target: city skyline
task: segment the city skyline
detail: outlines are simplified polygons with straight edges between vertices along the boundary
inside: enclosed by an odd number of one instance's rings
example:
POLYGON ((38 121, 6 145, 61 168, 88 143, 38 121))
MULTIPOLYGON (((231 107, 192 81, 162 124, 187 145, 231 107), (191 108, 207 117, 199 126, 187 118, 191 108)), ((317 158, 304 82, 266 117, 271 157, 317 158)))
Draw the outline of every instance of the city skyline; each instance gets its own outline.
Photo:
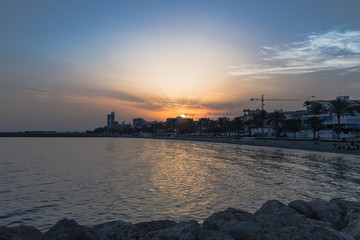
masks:
POLYGON ((104 115, 115 110, 119 119, 129 122, 134 118, 141 117, 150 120, 164 121, 168 117, 176 117, 184 114, 198 118, 204 117, 239 116, 244 108, 260 109, 260 102, 250 102, 250 98, 259 98, 263 93, 267 98, 286 99, 299 99, 299 102, 266 102, 266 110, 301 110, 303 102, 313 95, 318 99, 334 99, 340 95, 347 95, 354 99, 360 99, 360 20, 358 16, 359 1, 318 1, 291 3, 287 1, 259 1, 255 2, 231 1, 183 1, 179 2, 159 1, 123 1, 107 3, 93 1, 59 2, 21 1, 1 1, 0 6, 0 107, 0 131, 43 130, 86 130, 105 125, 104 115))

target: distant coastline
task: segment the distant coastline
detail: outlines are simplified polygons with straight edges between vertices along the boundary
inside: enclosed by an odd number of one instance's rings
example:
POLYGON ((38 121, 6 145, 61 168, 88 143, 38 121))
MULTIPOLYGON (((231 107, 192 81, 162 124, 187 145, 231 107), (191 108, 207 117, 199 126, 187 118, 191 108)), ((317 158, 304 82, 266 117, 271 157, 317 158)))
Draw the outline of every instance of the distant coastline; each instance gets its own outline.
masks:
POLYGON ((0 137, 44 137, 49 138, 53 137, 55 138, 60 137, 77 138, 81 137, 86 138, 105 138, 103 137, 130 138, 155 139, 168 140, 194 141, 218 143, 225 143, 242 145, 277 148, 301 150, 319 152, 326 152, 343 154, 360 155, 360 149, 350 150, 342 149, 334 149, 334 143, 342 147, 346 145, 346 141, 332 140, 323 140, 317 141, 305 139, 282 139, 270 138, 248 137, 218 137, 210 136, 212 137, 200 136, 195 137, 193 136, 162 136, 140 137, 129 135, 103 134, 73 133, 44 132, 44 133, 36 132, 38 133, 30 132, 18 132, 16 133, 0 133, 0 137))

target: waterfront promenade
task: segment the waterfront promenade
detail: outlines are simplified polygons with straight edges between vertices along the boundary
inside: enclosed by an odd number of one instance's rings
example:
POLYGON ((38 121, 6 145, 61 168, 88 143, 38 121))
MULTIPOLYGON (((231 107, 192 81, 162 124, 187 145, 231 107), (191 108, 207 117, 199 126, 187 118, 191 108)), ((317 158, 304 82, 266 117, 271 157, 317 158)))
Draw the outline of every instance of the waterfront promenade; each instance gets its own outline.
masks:
POLYGON ((342 147, 346 145, 346 142, 334 141, 322 140, 324 141, 317 141, 297 139, 281 139, 267 138, 245 137, 240 138, 210 137, 175 137, 171 138, 167 137, 156 137, 154 138, 167 139, 178 140, 195 141, 214 142, 235 144, 244 145, 266 147, 271 147, 289 149, 293 149, 309 151, 323 152, 327 152, 345 154, 360 155, 360 149, 351 150, 341 149, 335 149, 334 144, 340 145, 342 149, 342 147))

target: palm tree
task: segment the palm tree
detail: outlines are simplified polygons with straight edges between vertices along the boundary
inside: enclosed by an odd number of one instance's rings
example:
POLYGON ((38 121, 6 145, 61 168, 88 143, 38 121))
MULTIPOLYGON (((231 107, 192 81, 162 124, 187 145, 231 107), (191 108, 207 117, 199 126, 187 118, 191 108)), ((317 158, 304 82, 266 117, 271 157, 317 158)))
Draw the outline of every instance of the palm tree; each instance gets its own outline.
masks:
POLYGON ((344 117, 348 115, 354 115, 354 109, 351 105, 349 101, 347 101, 344 99, 336 98, 338 99, 330 101, 330 106, 328 110, 330 113, 330 115, 334 114, 337 118, 337 137, 339 140, 340 136, 340 123, 341 117, 344 117))
POLYGON ((312 102, 308 100, 306 100, 303 104, 304 107, 306 107, 307 113, 308 116, 309 114, 309 107, 311 106, 312 102))
POLYGON ((243 130, 244 130, 244 122, 242 117, 236 117, 231 121, 231 125, 233 129, 238 131, 238 135, 240 131, 243 130))
POLYGON ((310 108, 310 114, 317 115, 321 114, 326 112, 326 108, 321 104, 317 102, 312 102, 310 108))
POLYGON ((326 119, 321 119, 317 117, 312 117, 307 120, 306 119, 306 123, 308 123, 312 129, 313 131, 313 138, 316 139, 316 132, 320 130, 324 127, 323 123, 325 120, 326 119))
POLYGON ((218 122, 219 128, 222 130, 220 131, 227 132, 229 123, 229 118, 225 117, 220 117, 218 118, 218 122))
POLYGON ((285 120, 284 124, 284 128, 290 132, 291 132, 295 135, 292 136, 295 138, 296 134, 296 132, 300 131, 302 127, 301 120, 299 119, 287 119, 289 120, 285 120))
POLYGON ((275 131, 276 131, 276 136, 277 138, 280 137, 281 132, 283 128, 282 128, 284 121, 285 123, 286 117, 283 112, 274 112, 270 114, 269 114, 267 122, 273 126, 275 131))
POLYGON ((256 129, 260 128, 262 129, 261 134, 263 137, 264 127, 264 121, 265 121, 267 116, 267 112, 264 110, 262 110, 258 112, 252 116, 254 126, 255 126, 256 129))
POLYGON ((264 134, 264 121, 265 121, 267 116, 267 112, 265 110, 261 110, 259 116, 259 118, 262 130, 262 137, 264 134))
POLYGON ((245 120, 244 125, 247 127, 248 131, 248 135, 251 136, 251 131, 254 121, 253 123, 253 119, 247 119, 249 120, 245 120))
POLYGON ((210 119, 208 118, 200 118, 198 121, 198 122, 200 126, 200 131, 203 131, 208 130, 210 123, 210 119))

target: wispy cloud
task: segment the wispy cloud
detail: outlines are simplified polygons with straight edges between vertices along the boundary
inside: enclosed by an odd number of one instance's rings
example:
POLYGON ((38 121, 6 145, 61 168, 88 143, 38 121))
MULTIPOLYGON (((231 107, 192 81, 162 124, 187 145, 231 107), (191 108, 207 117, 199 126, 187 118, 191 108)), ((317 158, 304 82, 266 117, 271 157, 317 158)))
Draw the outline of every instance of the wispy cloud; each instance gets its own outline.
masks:
POLYGON ((170 109, 184 108, 189 109, 199 109, 204 107, 204 106, 200 104, 198 100, 192 99, 184 99, 186 98, 180 99, 172 99, 165 97, 145 97, 143 102, 136 105, 137 108, 148 109, 148 110, 159 111, 170 109))
POLYGON ((142 103, 145 101, 138 97, 125 92, 112 90, 87 89, 86 88, 82 89, 74 89, 65 91, 65 90, 54 89, 52 90, 43 89, 29 88, 22 88, 22 90, 40 98, 45 98, 54 96, 64 98, 81 99, 85 100, 94 99, 106 99, 125 102, 142 103))
POLYGON ((198 100, 194 99, 182 98, 178 98, 176 99, 163 96, 144 96, 140 97, 130 93, 122 91, 116 90, 95 89, 89 88, 81 88, 73 86, 71 90, 66 90, 68 91, 58 89, 54 90, 41 89, 31 88, 19 88, 21 90, 39 98, 47 98, 56 97, 83 101, 101 99, 103 100, 114 101, 124 104, 130 105, 133 107, 140 109, 156 111, 163 111, 167 109, 176 108, 199 109, 205 107, 200 104, 198 100))
POLYGON ((305 40, 289 44, 285 44, 281 46, 263 47, 260 52, 264 64, 250 65, 243 65, 229 66, 228 75, 238 76, 253 75, 291 74, 307 73, 328 70, 335 70, 360 67, 360 30, 348 30, 346 31, 332 30, 325 33, 312 33, 307 36, 305 40))

